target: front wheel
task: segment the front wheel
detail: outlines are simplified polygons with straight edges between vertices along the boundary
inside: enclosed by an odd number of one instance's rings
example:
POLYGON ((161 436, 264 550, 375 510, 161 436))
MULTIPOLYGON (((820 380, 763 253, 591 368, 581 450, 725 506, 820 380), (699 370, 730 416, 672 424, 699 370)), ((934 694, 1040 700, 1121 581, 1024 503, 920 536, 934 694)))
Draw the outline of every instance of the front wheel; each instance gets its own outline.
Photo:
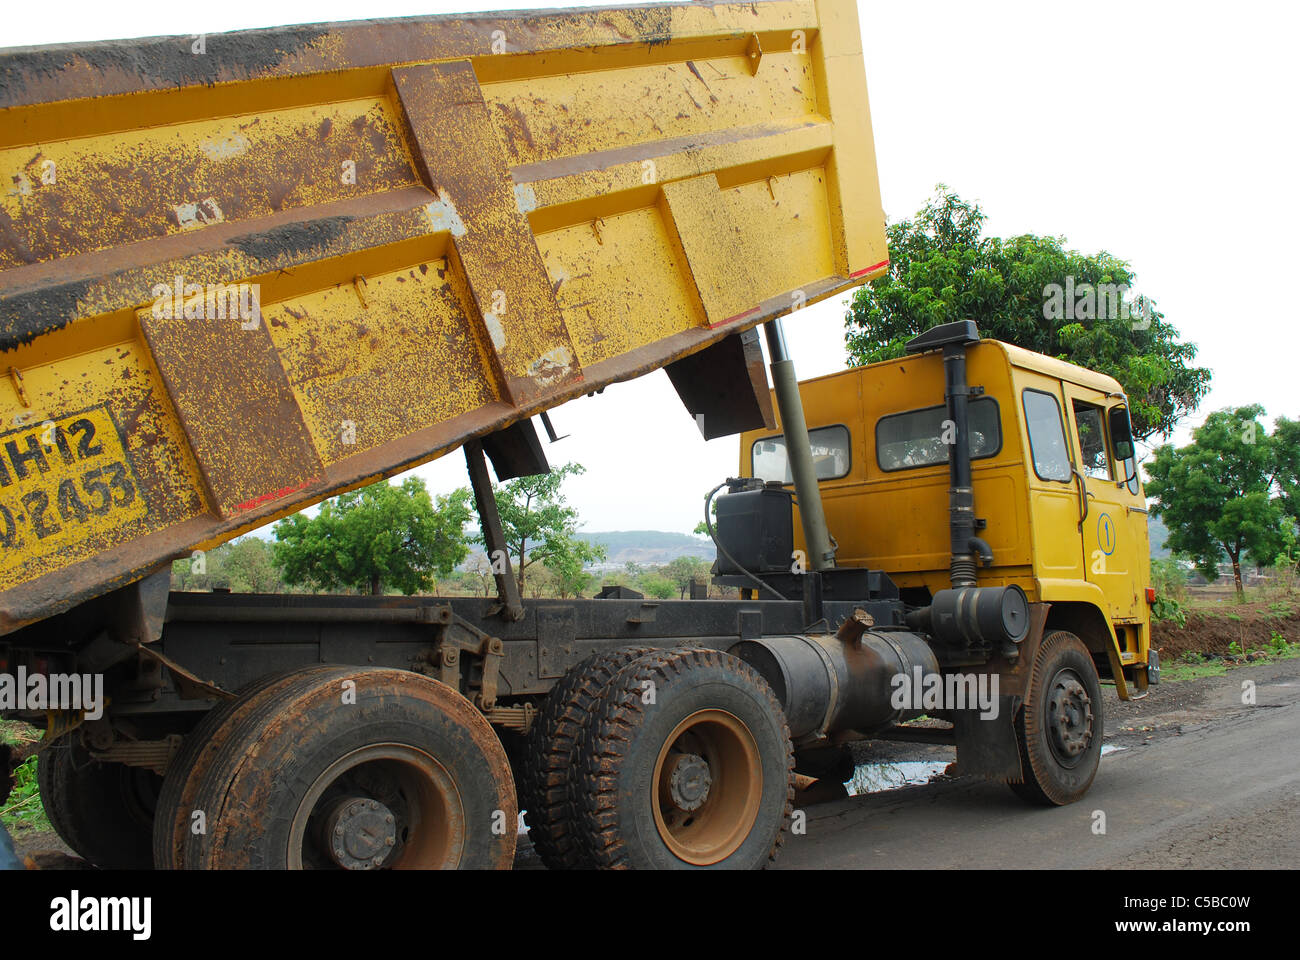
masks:
POLYGON ((1023 782, 1010 784, 1012 790, 1028 802, 1044 805, 1064 805, 1080 799, 1090 787, 1099 765, 1103 734, 1103 722, 1100 685, 1093 659, 1079 637, 1065 631, 1056 631, 1044 638, 1034 659, 1024 706, 1016 721, 1023 782))

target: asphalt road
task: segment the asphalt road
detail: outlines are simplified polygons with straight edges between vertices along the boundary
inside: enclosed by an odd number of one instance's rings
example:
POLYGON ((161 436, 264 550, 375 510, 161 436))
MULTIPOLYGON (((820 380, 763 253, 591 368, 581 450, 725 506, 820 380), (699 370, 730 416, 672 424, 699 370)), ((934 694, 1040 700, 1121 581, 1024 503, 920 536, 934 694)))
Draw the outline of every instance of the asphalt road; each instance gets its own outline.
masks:
POLYGON ((1300 857, 1300 659, 1241 667, 1222 677, 1158 686, 1144 702, 1121 704, 1108 689, 1105 742, 1123 748, 1104 756, 1091 791, 1079 802, 1059 809, 1027 806, 1004 785, 959 778, 807 806, 807 831, 789 837, 776 869, 1136 868, 1295 868, 1300 857), (1256 705, 1242 705, 1242 681, 1255 682, 1256 705), (1094 832, 1097 810, 1105 814, 1105 834, 1094 832))

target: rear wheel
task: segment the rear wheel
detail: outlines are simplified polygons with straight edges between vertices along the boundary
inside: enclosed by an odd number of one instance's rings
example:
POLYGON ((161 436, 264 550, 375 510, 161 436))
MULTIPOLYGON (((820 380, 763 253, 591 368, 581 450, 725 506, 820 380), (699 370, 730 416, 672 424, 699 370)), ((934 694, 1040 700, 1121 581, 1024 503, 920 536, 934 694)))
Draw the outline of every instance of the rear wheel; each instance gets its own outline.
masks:
POLYGON ((580 839, 592 864, 606 868, 671 869, 712 868, 764 868, 776 855, 791 813, 794 787, 792 750, 785 716, 766 682, 752 668, 733 656, 713 650, 667 650, 647 654, 624 667, 615 678, 583 735, 582 774, 573 799, 580 812, 580 839))
POLYGON ((459 693, 435 681, 403 670, 339 668, 311 671, 256 696, 209 762, 196 766, 193 806, 207 820, 204 834, 186 836, 185 866, 190 868, 245 869, 508 868, 513 864, 518 814, 514 784, 504 750, 487 720, 459 693))
POLYGON ((571 798, 579 773, 578 755, 582 732, 596 704, 614 676, 624 665, 651 651, 649 647, 624 647, 594 654, 572 668, 548 695, 527 737, 520 772, 522 804, 531 842, 546 866, 552 869, 573 869, 587 866, 575 833, 575 812, 571 798))
POLYGON ((152 770, 94 760, 75 732, 57 740, 38 755, 37 778, 42 803, 56 832, 79 856, 103 869, 148 869, 152 864, 151 839, 155 809, 162 780, 152 770))
POLYGON ((1063 805, 1076 801, 1088 791, 1098 768, 1103 735, 1103 724, 1100 685, 1092 656, 1079 638, 1067 631, 1056 631, 1044 638, 1035 657, 1024 706, 1015 723, 1020 751, 1023 782, 1010 785, 1012 790, 1028 802, 1045 805, 1063 805))
POLYGON ((259 698, 268 693, 272 694, 306 675, 340 669, 325 665, 317 665, 293 671, 276 673, 257 679, 239 690, 233 700, 224 701, 212 707, 188 735, 169 765, 159 794, 152 838, 153 862, 156 869, 183 869, 187 836, 206 825, 194 816, 194 796, 202 775, 195 776, 196 767, 206 769, 225 741, 254 708, 259 698))

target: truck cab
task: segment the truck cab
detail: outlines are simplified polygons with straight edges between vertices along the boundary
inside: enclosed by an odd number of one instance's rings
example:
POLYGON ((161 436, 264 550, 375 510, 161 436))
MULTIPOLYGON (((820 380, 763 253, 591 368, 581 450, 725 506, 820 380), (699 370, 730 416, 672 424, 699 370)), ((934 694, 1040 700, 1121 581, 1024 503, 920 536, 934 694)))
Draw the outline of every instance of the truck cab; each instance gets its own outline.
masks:
MULTIPOLYGON (((992 561, 977 568, 979 586, 1019 585, 1030 602, 1048 605, 1044 630, 1070 630, 1086 643, 1102 676, 1112 678, 1122 699, 1146 691, 1150 630, 1147 514, 1122 387, 1110 377, 1006 343, 985 339, 968 347, 969 445, 977 530, 992 550, 992 561)), ((800 388, 827 524, 837 546, 836 565, 886 571, 909 606, 924 606, 949 583, 948 446, 956 439, 946 406, 943 355, 929 351, 802 381, 800 388)), ((778 412, 777 427, 741 434, 739 473, 783 486, 793 484, 778 412)), ((801 523, 793 524, 795 553, 805 550, 801 523)))

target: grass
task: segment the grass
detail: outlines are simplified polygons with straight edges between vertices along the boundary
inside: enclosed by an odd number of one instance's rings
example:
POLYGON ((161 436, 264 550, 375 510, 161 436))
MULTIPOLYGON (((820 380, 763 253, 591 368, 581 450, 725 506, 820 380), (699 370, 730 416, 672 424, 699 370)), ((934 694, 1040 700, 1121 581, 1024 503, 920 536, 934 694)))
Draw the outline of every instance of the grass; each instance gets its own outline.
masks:
MULTIPOLYGON (((0 820, 7 828, 44 830, 51 828, 40 799, 36 776, 38 756, 31 756, 13 771, 13 788, 0 810, 0 820)), ((12 746, 34 742, 39 739, 39 731, 27 724, 17 721, 0 719, 0 743, 12 746)))
POLYGON ((1213 661, 1201 663, 1193 663, 1180 660, 1166 665, 1162 663, 1160 673, 1160 683, 1166 683, 1177 682, 1224 675, 1229 667, 1223 661, 1213 661))
POLYGON ((1300 643, 1289 642, 1280 632, 1273 630, 1269 641, 1254 650, 1244 650, 1234 641, 1229 648, 1233 656, 1243 657, 1248 652, 1260 656, 1254 661, 1227 661, 1219 659, 1210 659, 1200 653, 1188 653, 1177 659, 1161 665, 1161 682, 1177 682, 1224 675, 1229 669, 1270 661, 1300 658, 1300 643))
POLYGON ((42 735, 40 730, 22 721, 0 718, 0 744, 11 746, 16 746, 34 743, 40 740, 42 735))
POLYGON ((36 776, 38 757, 32 756, 14 770, 14 786, 0 813, 0 819, 9 829, 49 829, 50 825, 40 800, 36 776))
POLYGON ((1206 676, 1221 676, 1227 673, 1227 663, 1220 660, 1207 661, 1197 653, 1192 655, 1200 660, 1184 657, 1171 663, 1160 663, 1160 683, 1178 683, 1184 680, 1198 680, 1206 676))
POLYGON ((1261 616, 1266 619, 1286 619, 1293 615, 1295 609, 1290 601, 1284 600, 1268 603, 1268 613, 1262 613, 1261 616))

